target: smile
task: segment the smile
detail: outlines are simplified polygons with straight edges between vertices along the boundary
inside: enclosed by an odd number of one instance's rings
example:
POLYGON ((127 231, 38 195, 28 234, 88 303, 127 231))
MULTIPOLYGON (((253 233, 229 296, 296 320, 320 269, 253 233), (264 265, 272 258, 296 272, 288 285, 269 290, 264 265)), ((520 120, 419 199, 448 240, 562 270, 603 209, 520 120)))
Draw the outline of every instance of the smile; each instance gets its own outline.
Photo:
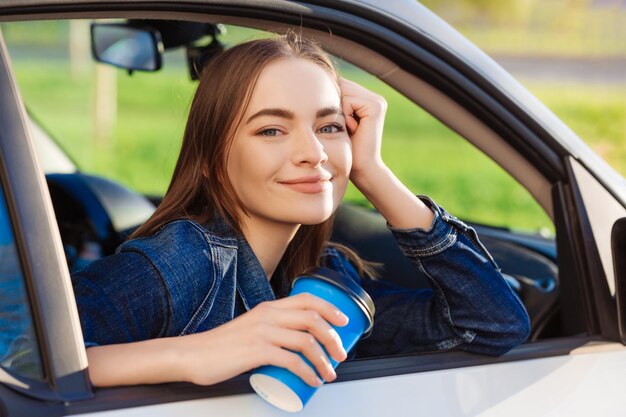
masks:
POLYGON ((331 188, 331 178, 325 178, 318 176, 314 176, 312 177, 304 177, 286 181, 279 181, 279 183, 288 187, 293 190, 301 193, 310 194, 315 194, 323 192, 331 188))

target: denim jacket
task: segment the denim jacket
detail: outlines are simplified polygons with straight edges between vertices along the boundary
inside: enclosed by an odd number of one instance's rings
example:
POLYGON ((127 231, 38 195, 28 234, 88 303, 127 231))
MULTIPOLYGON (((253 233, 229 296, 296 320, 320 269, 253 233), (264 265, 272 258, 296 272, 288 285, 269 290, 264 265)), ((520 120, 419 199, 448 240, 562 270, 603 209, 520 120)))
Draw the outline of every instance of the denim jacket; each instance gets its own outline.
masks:
MULTIPOLYGON (((154 235, 131 240, 122 244, 113 255, 94 262, 74 274, 72 278, 86 346, 131 342, 160 337, 183 335, 209 330, 229 321, 259 304, 276 298, 258 260, 243 237, 234 233, 223 221, 202 225, 191 220, 177 220, 169 223, 154 235)), ((370 336, 360 341, 350 355, 360 357, 414 352, 441 351, 457 348, 473 352, 494 355, 502 354, 527 339, 530 327, 528 316, 522 303, 500 274, 496 263, 480 242, 475 231, 426 197, 420 197, 435 213, 430 230, 390 228, 405 256, 421 269, 431 281, 432 289, 406 289, 384 281, 360 277, 347 259, 335 248, 326 248, 321 263, 355 280, 369 293, 375 304, 374 328, 370 336)))

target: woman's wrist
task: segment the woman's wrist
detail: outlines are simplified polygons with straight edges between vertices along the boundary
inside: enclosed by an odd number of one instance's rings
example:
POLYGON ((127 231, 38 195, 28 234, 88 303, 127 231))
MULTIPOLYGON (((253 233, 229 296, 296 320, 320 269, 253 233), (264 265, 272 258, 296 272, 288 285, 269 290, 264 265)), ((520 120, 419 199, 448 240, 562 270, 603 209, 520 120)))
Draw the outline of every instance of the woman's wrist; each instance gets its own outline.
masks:
POLYGON ((177 344, 174 354, 180 367, 178 375, 180 381, 188 382, 200 385, 210 385, 220 381, 216 374, 220 372, 219 365, 219 361, 215 361, 216 357, 215 347, 210 342, 212 331, 203 332, 179 337, 180 343, 177 344))
POLYGON ((250 352, 250 344, 243 342, 240 334, 230 326, 235 321, 231 321, 208 331, 177 337, 181 342, 176 353, 180 367, 179 380, 200 385, 211 385, 225 380, 254 368, 256 364, 251 362, 254 352, 250 352))
POLYGON ((400 181, 390 169, 381 160, 381 164, 374 164, 368 169, 361 172, 351 172, 351 179, 354 184, 383 216, 392 227, 399 228, 417 228, 428 229, 432 224, 434 213, 400 181))
POLYGON ((167 345, 166 352, 166 367, 172 376, 174 381, 179 381, 183 382, 196 383, 198 363, 194 358, 194 353, 193 342, 191 339, 193 335, 171 338, 173 343, 167 345))
POLYGON ((369 195, 375 195, 377 187, 381 181, 393 174, 389 168, 385 164, 382 160, 379 160, 367 165, 367 167, 363 169, 357 169, 353 168, 350 175, 350 180, 366 197, 369 195))

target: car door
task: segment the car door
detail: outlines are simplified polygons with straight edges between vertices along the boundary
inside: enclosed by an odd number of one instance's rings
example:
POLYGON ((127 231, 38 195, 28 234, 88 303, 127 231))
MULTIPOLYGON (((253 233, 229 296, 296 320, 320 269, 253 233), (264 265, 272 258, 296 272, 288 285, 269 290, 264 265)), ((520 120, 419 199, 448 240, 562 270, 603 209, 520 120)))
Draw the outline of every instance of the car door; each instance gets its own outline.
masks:
MULTIPOLYGON (((597 194, 588 194, 589 175, 606 193, 603 205, 612 204, 612 218, 624 215, 620 201, 571 152, 547 150, 557 168, 537 168, 543 159, 531 157, 545 147, 539 140, 536 145, 522 145, 522 135, 508 150, 521 165, 510 170, 527 168, 541 176, 548 186, 557 236, 560 275, 565 286, 561 299, 572 319, 563 337, 524 344, 499 359, 455 352, 357 360, 340 365, 337 382, 322 387, 301 414, 306 415, 439 415, 443 416, 528 414, 547 415, 619 415, 619 394, 626 388, 621 370, 626 364, 626 352, 615 336, 616 314, 611 309, 611 296, 606 274, 605 252, 602 228, 592 224, 604 211, 590 207, 597 194)), ((41 377, 19 375, 3 366, 0 397, 7 415, 112 415, 284 415, 252 393, 245 375, 208 388, 183 384, 167 384, 150 387, 126 387, 92 390, 87 381, 87 363, 69 279, 45 183, 27 130, 25 113, 12 75, 5 47, 0 52, 0 147, 3 195, 6 203, 5 230, 10 230, 23 278, 23 298, 28 301, 36 347, 41 357, 41 377)), ((477 79, 477 72, 454 63, 454 53, 437 55, 416 40, 406 40, 417 34, 394 29, 401 15, 424 25, 420 28, 433 40, 442 23, 416 5, 407 5, 404 13, 378 10, 376 3, 361 6, 345 1, 340 11, 329 4, 308 4, 307 27, 313 29, 322 23, 336 27, 339 38, 369 45, 372 52, 400 65, 399 50, 409 56, 422 54, 422 67, 402 64, 396 78, 379 75, 410 96, 418 90, 407 88, 405 83, 422 81, 422 105, 469 138, 468 126, 478 129, 493 122, 499 136, 537 123, 519 126, 520 120, 530 116, 518 106, 500 109, 502 117, 490 119, 495 101, 502 100, 502 91, 487 78, 477 79), (465 127, 441 114, 446 110, 456 110, 455 116, 464 116, 465 127), (369 44, 350 31, 359 31, 381 45, 369 44), (397 42, 386 56, 384 50, 394 38, 397 42), (439 65, 437 74, 432 73, 433 65, 439 65), (444 110, 436 108, 447 100, 444 110), (430 69, 424 64, 431 58, 430 69)), ((273 19, 288 23, 304 11, 292 5, 266 2, 264 11, 273 19)), ((232 20, 255 11, 251 6, 225 10, 198 3, 194 13, 226 13, 232 20)), ((82 10, 85 18, 96 15, 87 4, 82 10)), ((339 41, 326 47, 346 52, 339 41)), ((441 36, 439 47, 450 47, 441 36)), ((444 26, 446 37, 455 35, 444 26)), ((263 26, 262 17, 257 17, 256 25, 263 26)))

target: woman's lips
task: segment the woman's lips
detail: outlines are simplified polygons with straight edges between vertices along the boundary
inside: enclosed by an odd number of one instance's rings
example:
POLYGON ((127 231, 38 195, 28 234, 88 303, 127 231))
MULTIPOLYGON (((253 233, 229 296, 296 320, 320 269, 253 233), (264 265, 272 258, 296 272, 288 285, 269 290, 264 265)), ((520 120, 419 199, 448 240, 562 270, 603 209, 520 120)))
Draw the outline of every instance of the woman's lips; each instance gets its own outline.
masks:
POLYGON ((330 188, 331 184, 330 182, 330 178, 324 178, 318 176, 314 177, 304 177, 292 180, 284 181, 280 181, 279 183, 286 186, 295 191, 307 194, 315 194, 320 193, 330 188))

